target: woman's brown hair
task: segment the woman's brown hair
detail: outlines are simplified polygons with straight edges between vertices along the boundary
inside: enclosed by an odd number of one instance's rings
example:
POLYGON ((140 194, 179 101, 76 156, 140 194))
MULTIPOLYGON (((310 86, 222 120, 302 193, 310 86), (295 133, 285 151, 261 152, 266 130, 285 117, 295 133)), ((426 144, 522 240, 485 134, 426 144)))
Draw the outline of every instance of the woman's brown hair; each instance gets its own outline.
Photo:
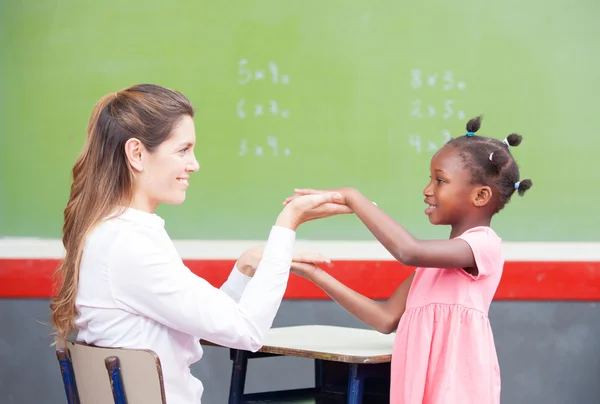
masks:
POLYGON ((119 206, 127 206, 132 196, 133 173, 125 154, 125 143, 131 138, 137 138, 148 151, 152 152, 169 137, 174 128, 184 116, 193 117, 194 111, 190 101, 182 94, 157 85, 141 84, 102 97, 94 107, 87 130, 87 137, 83 148, 72 169, 73 180, 68 202, 64 211, 63 244, 66 251, 64 259, 54 274, 56 296, 50 301, 51 321, 57 341, 64 342, 75 327, 74 323, 78 313, 75 303, 78 287, 80 262, 87 236, 104 218, 115 213, 119 206))

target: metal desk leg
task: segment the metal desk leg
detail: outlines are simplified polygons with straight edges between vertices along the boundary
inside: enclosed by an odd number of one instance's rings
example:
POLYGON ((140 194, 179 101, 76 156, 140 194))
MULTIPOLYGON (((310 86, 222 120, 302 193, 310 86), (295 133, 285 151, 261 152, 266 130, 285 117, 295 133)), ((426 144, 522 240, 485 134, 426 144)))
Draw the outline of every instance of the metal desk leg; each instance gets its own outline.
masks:
POLYGON ((323 360, 319 359, 315 359, 314 362, 315 370, 314 368, 315 374, 315 386, 318 390, 322 388, 324 383, 324 379, 323 372, 324 372, 323 365, 323 360))
POLYGON ((242 404, 244 391, 248 356, 247 351, 231 349, 231 354, 233 361, 232 373, 229 398, 229 404, 242 404))
POLYGON ((359 364, 352 364, 350 367, 348 387, 348 404, 362 404, 363 395, 364 387, 364 375, 360 371, 359 364))

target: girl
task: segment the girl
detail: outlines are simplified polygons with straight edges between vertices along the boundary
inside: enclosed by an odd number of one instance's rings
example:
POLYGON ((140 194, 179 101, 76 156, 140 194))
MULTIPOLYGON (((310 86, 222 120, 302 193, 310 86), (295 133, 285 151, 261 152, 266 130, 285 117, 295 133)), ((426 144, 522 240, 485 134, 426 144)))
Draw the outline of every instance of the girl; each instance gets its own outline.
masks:
MULTIPOLYGON (((357 191, 352 189, 340 189, 344 202, 359 218, 390 253, 403 264, 416 267, 416 271, 404 281, 386 302, 374 301, 348 288, 314 265, 298 263, 291 266, 293 270, 315 283, 348 311, 367 325, 383 333, 397 331, 393 350, 390 398, 392 404, 436 404, 441 403, 464 404, 500 404, 500 374, 493 336, 488 317, 489 307, 501 277, 504 263, 501 240, 490 227, 492 217, 506 205, 515 191, 521 195, 532 186, 531 180, 520 180, 518 167, 508 148, 521 143, 521 136, 512 133, 503 141, 474 135, 480 127, 481 117, 468 121, 466 136, 452 139, 432 157, 430 168, 430 181, 424 190, 426 208, 425 213, 433 225, 451 225, 450 240, 418 240, 357 191)), ((324 191, 301 189, 283 203, 288 204, 299 195, 319 194, 324 191)))
MULTIPOLYGON (((192 104, 181 94, 156 85, 138 85, 103 97, 94 108, 89 124, 85 146, 74 166, 71 193, 64 213, 63 242, 67 254, 56 274, 60 290, 51 303, 52 321, 59 342, 65 340, 72 330, 78 331, 76 340, 99 346, 150 349, 156 352, 161 360, 167 402, 171 404, 200 403, 203 388, 202 383, 191 375, 189 366, 202 357, 200 339, 235 348, 256 351, 261 347, 281 302, 287 283, 297 227, 308 220, 351 212, 348 207, 333 202, 342 197, 337 193, 303 196, 285 207, 274 224, 263 252, 252 249, 242 256, 221 288, 217 289, 185 267, 165 229, 163 219, 154 213, 160 203, 179 204, 184 201, 190 175, 200 168, 194 155, 195 133, 192 104)), ((303 259, 311 262, 324 262, 310 257, 303 259)))

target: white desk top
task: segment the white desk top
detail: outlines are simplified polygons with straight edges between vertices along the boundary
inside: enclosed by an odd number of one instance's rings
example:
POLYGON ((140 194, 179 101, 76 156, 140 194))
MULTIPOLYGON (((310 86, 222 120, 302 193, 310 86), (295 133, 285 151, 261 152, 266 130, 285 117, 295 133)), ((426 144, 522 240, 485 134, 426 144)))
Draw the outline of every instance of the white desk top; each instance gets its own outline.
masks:
POLYGON ((259 352, 328 360, 351 363, 377 363, 390 362, 395 333, 387 335, 373 330, 321 325, 309 325, 305 326, 299 326, 272 328, 269 333, 263 346, 259 352))

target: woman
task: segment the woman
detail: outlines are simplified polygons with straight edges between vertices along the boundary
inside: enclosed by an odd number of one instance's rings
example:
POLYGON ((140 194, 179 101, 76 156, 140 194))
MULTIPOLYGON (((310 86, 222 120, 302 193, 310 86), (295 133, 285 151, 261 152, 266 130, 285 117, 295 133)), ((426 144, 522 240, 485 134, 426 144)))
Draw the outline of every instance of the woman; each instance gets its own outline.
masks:
POLYGON ((164 220, 154 213, 160 203, 179 204, 184 201, 190 174, 199 170, 199 165, 194 155, 195 133, 192 107, 188 99, 180 93, 155 85, 138 85, 103 97, 94 108, 89 124, 85 146, 74 166, 71 193, 64 214, 63 241, 67 254, 56 274, 60 290, 51 303, 52 321, 59 341, 64 341, 72 330, 78 331, 77 340, 97 346, 152 349, 161 358, 167 403, 199 403, 203 390, 202 383, 191 375, 189 366, 202 357, 200 338, 234 348, 256 351, 261 347, 283 297, 292 260, 296 228, 305 221, 350 212, 347 207, 335 203, 341 195, 333 193, 298 198, 283 209, 272 228, 260 262, 255 250, 244 254, 220 289, 215 288, 185 267, 164 227, 164 220))

